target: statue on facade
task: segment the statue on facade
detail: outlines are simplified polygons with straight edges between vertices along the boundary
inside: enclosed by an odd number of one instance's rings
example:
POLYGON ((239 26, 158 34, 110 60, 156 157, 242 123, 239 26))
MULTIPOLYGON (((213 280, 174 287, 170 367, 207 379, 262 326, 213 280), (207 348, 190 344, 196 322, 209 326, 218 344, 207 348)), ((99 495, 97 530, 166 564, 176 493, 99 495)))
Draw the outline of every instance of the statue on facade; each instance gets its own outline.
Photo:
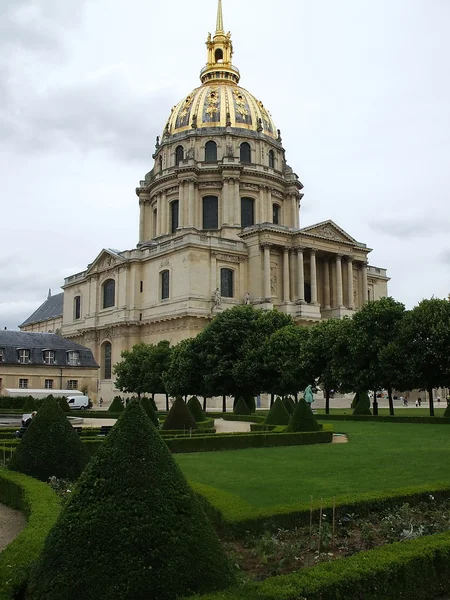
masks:
POLYGON ((250 305, 250 296, 249 292, 247 292, 244 297, 244 304, 246 305, 250 305))
POLYGON ((310 406, 310 408, 313 402, 314 402, 313 391, 312 385, 308 385, 305 390, 304 393, 304 397, 306 401, 310 406))
POLYGON ((214 302, 216 307, 217 307, 221 306, 222 300, 220 290, 221 289, 217 288, 216 289, 214 293, 214 302))

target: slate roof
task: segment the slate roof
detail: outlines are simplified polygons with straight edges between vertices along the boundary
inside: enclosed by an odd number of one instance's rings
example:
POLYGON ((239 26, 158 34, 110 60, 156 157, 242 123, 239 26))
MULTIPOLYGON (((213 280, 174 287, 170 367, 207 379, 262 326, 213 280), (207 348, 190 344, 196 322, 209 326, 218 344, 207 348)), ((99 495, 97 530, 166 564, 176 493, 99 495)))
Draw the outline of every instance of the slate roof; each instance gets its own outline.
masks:
POLYGON ((0 350, 3 350, 3 361, 1 364, 19 364, 18 357, 18 349, 30 349, 30 362, 27 366, 45 365, 43 353, 44 350, 53 350, 55 353, 55 366, 63 366, 67 368, 99 368, 90 349, 55 334, 23 332, 3 330, 0 330, 0 350), (79 354, 79 365, 73 367, 68 365, 67 357, 67 351, 77 351, 79 354))
POLYGON ((49 297, 38 309, 19 326, 20 327, 44 321, 53 318, 62 317, 63 313, 63 303, 64 293, 60 293, 49 297))

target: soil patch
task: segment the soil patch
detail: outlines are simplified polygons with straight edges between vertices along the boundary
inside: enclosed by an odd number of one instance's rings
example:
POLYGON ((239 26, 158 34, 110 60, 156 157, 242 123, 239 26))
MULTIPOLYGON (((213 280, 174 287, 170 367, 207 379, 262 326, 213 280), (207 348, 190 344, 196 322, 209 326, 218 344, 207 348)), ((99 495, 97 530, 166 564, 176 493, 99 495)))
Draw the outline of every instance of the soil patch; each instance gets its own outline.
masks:
POLYGON ((19 511, 10 508, 0 504, 0 552, 8 546, 20 533, 26 525, 26 517, 19 511))

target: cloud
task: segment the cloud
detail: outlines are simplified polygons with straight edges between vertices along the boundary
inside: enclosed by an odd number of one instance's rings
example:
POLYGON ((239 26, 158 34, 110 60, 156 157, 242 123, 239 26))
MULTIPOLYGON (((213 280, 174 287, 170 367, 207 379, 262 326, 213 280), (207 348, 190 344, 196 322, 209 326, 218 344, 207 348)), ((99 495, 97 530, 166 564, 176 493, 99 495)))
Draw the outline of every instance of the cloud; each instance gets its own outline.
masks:
POLYGON ((409 216, 405 214, 404 215, 392 217, 386 217, 371 221, 370 226, 373 231, 392 237, 408 240, 412 237, 423 237, 435 234, 447 233, 449 226, 449 220, 436 217, 431 217, 425 214, 413 216, 409 216))

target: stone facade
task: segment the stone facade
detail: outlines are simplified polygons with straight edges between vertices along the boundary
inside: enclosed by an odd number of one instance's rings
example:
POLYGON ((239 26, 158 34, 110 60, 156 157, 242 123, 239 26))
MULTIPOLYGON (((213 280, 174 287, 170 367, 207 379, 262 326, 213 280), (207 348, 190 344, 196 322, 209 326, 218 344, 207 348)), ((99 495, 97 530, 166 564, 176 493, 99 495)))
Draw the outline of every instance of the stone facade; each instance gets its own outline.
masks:
POLYGON ((141 341, 152 344, 166 338, 173 344, 200 331, 217 312, 245 302, 264 310, 275 308, 293 316, 298 324, 310 324, 322 319, 350 315, 367 301, 387 295, 387 278, 385 269, 368 266, 369 249, 329 220, 303 229, 300 224, 301 182, 286 162, 281 135, 263 104, 238 85, 240 74, 230 61, 233 51, 230 34, 224 34, 220 2, 216 35, 207 39, 208 61, 201 74, 202 85, 174 107, 153 155, 154 165, 136 190, 140 206, 139 241, 136 249, 123 252, 103 250, 86 271, 67 278, 64 285, 63 335, 91 348, 101 367, 99 394, 106 400, 114 395, 113 378, 105 376, 105 361, 118 362, 122 351, 141 341))

